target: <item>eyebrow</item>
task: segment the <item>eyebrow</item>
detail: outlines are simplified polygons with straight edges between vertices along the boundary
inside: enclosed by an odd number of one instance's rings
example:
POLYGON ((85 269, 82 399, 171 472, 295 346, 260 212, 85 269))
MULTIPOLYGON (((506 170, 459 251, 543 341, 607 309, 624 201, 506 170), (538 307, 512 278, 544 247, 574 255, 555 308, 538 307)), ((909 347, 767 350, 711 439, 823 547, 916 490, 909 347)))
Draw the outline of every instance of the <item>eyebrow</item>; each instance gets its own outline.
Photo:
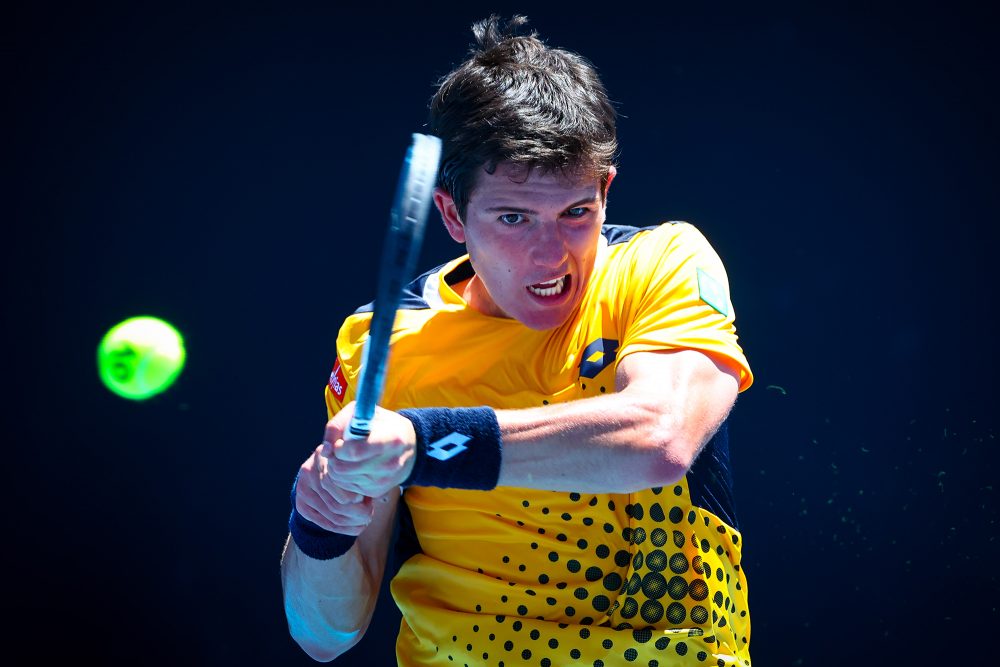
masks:
MULTIPOLYGON (((487 212, 506 212, 536 215, 537 211, 533 209, 524 208, 513 206, 494 206, 483 209, 487 212)), ((590 204, 599 200, 599 195, 585 197, 567 206, 564 210, 578 207, 585 204, 590 204)))

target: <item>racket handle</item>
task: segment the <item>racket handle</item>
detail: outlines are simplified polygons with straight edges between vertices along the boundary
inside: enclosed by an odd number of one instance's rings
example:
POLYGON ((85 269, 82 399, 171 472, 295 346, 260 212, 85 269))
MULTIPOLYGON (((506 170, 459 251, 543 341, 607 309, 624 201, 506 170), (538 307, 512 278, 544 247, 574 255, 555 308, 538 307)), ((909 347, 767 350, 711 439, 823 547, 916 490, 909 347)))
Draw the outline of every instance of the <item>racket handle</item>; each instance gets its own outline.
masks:
POLYGON ((348 428, 349 433, 352 439, 367 439, 371 432, 371 420, 359 418, 356 413, 352 418, 348 428))
POLYGON ((371 336, 364 344, 358 390, 354 410, 348 429, 350 436, 355 439, 367 439, 371 431, 371 423, 374 418, 378 398, 381 393, 381 388, 384 381, 384 371, 388 345, 387 339, 382 345, 375 345, 376 353, 381 350, 382 354, 376 354, 377 358, 372 361, 371 356, 373 348, 371 336))

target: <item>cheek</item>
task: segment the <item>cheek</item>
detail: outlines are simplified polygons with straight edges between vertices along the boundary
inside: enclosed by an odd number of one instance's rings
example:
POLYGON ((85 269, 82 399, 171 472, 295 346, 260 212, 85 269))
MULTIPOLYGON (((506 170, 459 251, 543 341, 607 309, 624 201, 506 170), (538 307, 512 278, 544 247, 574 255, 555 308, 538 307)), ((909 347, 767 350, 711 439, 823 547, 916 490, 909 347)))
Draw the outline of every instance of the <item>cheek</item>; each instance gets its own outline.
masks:
POLYGON ((588 228, 574 231, 570 237, 570 246, 573 256, 581 263, 587 263, 591 261, 596 257, 596 253, 600 231, 599 225, 596 229, 588 228))
POLYGON ((473 243, 467 246, 470 256, 484 271, 494 274, 509 274, 514 273, 518 262, 524 254, 521 249, 521 245, 499 234, 477 234, 473 243))

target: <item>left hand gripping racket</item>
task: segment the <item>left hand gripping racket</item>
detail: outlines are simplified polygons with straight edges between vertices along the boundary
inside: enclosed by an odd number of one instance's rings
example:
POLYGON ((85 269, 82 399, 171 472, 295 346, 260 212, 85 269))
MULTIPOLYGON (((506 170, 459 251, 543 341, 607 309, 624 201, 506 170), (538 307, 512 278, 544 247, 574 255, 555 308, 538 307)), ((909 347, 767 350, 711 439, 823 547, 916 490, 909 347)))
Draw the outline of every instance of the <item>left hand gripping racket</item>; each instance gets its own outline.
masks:
POLYGON ((441 153, 441 140, 435 136, 413 133, 411 144, 404 159, 390 215, 389 227, 384 242, 368 339, 365 344, 354 413, 349 426, 350 436, 363 440, 369 436, 376 405, 382 394, 389 351, 390 337, 404 286, 411 277, 422 242, 435 184, 441 153))

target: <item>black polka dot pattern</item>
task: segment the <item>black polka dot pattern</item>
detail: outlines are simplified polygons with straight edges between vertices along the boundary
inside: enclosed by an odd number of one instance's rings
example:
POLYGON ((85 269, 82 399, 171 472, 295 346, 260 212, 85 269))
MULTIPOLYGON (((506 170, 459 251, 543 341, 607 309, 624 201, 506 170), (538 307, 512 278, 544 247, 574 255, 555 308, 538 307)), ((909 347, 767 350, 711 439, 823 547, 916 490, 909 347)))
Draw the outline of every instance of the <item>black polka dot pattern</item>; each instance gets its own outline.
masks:
MULTIPOLYGON (((415 659, 415 664, 559 666, 569 664, 592 665, 714 665, 721 655, 727 667, 749 661, 749 616, 746 612, 746 583, 739 561, 738 534, 713 515, 690 505, 685 481, 676 485, 628 495, 560 494, 508 489, 510 502, 490 502, 488 517, 505 531, 503 541, 480 544, 457 535, 436 550, 434 542, 421 538, 424 554, 406 564, 392 585, 404 614, 411 599, 401 589, 420 590, 424 583, 458 570, 476 573, 446 598, 457 610, 416 607, 407 618, 401 641, 412 631, 414 638, 409 645, 415 655, 432 645, 426 659, 415 659), (437 562, 452 563, 453 570, 435 569, 437 562)), ((442 490, 408 489, 416 495, 442 490)))

